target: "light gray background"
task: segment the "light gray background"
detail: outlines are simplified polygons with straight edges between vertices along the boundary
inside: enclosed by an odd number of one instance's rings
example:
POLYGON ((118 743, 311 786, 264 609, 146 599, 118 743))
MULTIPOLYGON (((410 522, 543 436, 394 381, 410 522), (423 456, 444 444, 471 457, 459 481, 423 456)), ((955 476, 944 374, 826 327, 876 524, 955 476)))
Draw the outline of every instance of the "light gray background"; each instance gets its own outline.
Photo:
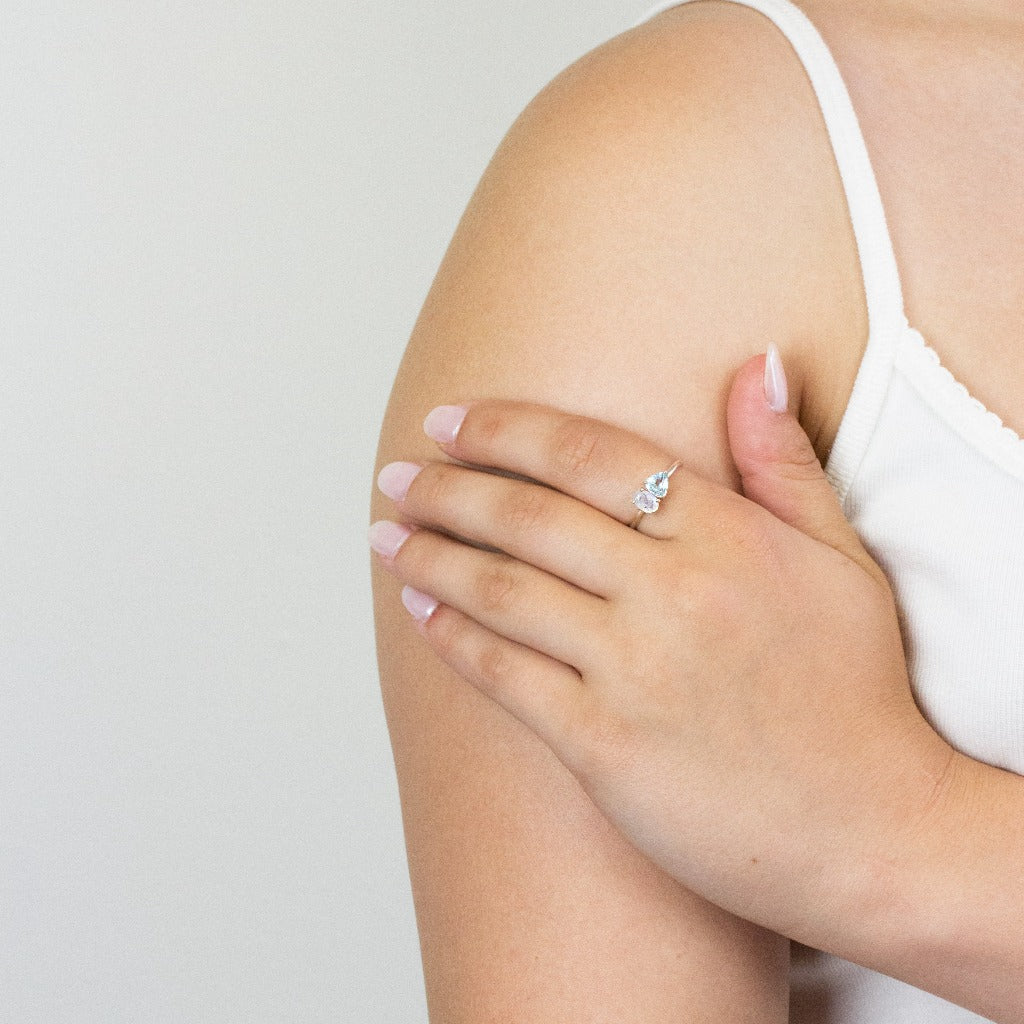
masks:
POLYGON ((426 1014, 396 790, 376 675, 365 538, 376 433, 399 357, 445 248, 480 174, 516 114, 560 69, 634 22, 651 4, 606 0, 584 4, 439 2, 387 6, 306 0, 179 2, 78 0, 4 4, 0 19, 0 977, 0 1020, 14 1024, 202 1022, 425 1022, 426 1014))

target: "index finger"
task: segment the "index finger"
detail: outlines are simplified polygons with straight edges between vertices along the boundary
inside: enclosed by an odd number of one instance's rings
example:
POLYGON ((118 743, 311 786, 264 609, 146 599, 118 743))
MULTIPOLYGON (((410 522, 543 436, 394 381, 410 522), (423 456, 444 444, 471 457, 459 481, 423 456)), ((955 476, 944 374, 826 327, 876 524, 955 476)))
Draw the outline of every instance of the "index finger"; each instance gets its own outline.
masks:
MULTIPOLYGON (((645 437, 601 420, 536 403, 488 398, 459 407, 443 406, 429 414, 423 428, 454 458, 473 465, 505 469, 547 485, 580 500, 628 526, 639 514, 634 499, 652 476, 669 470, 679 459, 645 437), (446 432, 434 429, 440 422, 447 426, 446 432), (466 412, 458 423, 459 410, 466 412)), ((678 536, 692 507, 710 502, 712 489, 723 489, 680 466, 672 474, 670 481, 654 481, 652 487, 656 511, 641 518, 640 531, 649 536, 663 538, 678 536)))

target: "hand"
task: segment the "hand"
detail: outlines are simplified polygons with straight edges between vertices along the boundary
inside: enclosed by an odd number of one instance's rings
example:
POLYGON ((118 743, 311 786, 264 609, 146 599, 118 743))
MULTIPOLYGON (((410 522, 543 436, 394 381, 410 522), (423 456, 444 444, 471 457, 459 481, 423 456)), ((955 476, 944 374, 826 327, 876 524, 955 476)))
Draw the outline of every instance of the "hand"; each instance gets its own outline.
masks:
POLYGON ((819 948, 837 952, 837 914, 876 896, 872 881, 902 831, 915 829, 939 798, 956 753, 925 722, 912 699, 892 590, 845 517, 796 418, 769 409, 760 385, 763 356, 741 369, 729 400, 730 441, 746 492, 774 500, 775 511, 678 467, 660 508, 632 530, 632 496, 647 476, 672 465, 677 456, 617 427, 530 403, 489 400, 472 404, 442 450, 463 463, 391 464, 379 477, 407 524, 375 524, 370 535, 386 566, 409 584, 402 596, 437 656, 541 736, 628 839, 684 885, 740 916, 819 948))

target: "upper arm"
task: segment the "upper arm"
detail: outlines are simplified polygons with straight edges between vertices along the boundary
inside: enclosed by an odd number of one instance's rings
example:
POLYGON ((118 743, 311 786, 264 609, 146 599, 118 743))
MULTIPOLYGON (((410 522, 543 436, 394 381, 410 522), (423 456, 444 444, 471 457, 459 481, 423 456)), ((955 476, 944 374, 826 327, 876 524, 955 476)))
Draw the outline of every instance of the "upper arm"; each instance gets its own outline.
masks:
MULTIPOLYGON (((728 453, 723 410, 731 376, 745 359, 778 341, 797 396, 801 387, 799 337, 813 317, 815 215, 797 180, 822 169, 791 166, 795 141, 764 122, 770 111, 745 68, 744 48, 780 44, 742 18, 724 35, 704 15, 649 24, 606 43, 564 71, 532 101, 505 137, 467 207, 414 328, 386 412, 377 463, 442 457, 420 428, 432 406, 492 396, 550 403, 644 433, 708 477, 734 487, 738 484, 728 453)), ((788 942, 729 915, 688 892, 635 851, 592 805, 572 776, 534 735, 441 663, 414 630, 398 598, 399 581, 375 567, 374 586, 381 683, 395 758, 432 1021, 548 1020, 747 1021, 767 1024, 787 1018, 788 942)), ((391 504, 374 492, 372 519, 394 515, 391 504)))

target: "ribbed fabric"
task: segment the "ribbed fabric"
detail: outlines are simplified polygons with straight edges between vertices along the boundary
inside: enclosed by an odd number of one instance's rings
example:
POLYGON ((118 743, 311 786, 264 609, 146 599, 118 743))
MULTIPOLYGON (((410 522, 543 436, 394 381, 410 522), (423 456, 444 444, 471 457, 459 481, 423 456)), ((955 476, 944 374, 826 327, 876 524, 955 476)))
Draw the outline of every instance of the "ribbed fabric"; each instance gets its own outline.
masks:
MULTIPOLYGON (((912 686, 922 713, 948 742, 973 758, 1024 776, 1024 442, 957 381, 906 318, 898 270, 879 192, 859 123, 834 58, 810 20, 790 0, 730 0, 763 13, 784 33, 806 70, 822 110, 844 189, 861 265, 868 312, 869 340, 825 470, 852 525, 894 586, 912 686)), ((985 1019, 921 990, 827 954, 794 944, 790 1019, 793 1024, 975 1024, 985 1019)), ((650 9, 633 27, 670 8, 699 0, 667 0, 650 9)))

